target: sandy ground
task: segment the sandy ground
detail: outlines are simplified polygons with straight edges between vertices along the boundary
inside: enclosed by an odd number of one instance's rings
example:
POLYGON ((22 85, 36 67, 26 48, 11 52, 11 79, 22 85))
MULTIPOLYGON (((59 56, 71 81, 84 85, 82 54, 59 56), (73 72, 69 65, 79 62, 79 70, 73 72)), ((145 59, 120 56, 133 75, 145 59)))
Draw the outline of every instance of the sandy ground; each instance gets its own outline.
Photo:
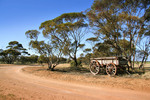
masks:
MULTIPOLYGON (((123 85, 119 85, 117 82, 121 82, 120 81, 116 81, 116 83, 114 87, 108 84, 109 85, 104 85, 100 86, 103 82, 106 83, 107 79, 104 78, 100 85, 93 85, 97 83, 89 84, 87 84, 82 81, 81 80, 78 84, 75 82, 71 81, 64 81, 46 77, 40 76, 33 74, 26 73, 22 71, 22 67, 23 68, 27 66, 16 66, 12 65, 6 66, 1 65, 0 68, 0 100, 50 100, 150 100, 150 84, 149 86, 150 80, 143 80, 143 82, 142 83, 142 79, 134 79, 135 85, 139 89, 124 88, 120 88, 123 85), (119 88, 117 88, 117 84, 118 85, 119 88)), ((109 80, 113 80, 117 80, 117 78, 109 78, 109 80)), ((53 76, 56 74, 52 74, 53 76)), ((92 79, 93 78, 89 79, 92 80, 92 79)), ((133 79, 129 80, 132 81, 132 80, 133 79)), ((107 81, 110 82, 112 81, 107 81)))

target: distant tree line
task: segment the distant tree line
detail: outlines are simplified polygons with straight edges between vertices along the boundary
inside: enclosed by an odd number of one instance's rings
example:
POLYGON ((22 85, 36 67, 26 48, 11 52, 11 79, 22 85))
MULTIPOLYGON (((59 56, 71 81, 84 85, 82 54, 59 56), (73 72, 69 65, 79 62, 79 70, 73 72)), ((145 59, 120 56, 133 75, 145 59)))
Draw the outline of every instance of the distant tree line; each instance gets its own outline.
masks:
POLYGON ((7 63, 8 64, 12 64, 16 61, 18 61, 18 58, 22 55, 29 55, 25 48, 23 48, 22 44, 21 44, 17 41, 11 41, 10 43, 9 41, 7 48, 6 46, 7 50, 2 50, 1 48, 0 52, 0 56, 1 62, 7 63))
MULTIPOLYGON (((10 42, 9 42, 6 50, 0 49, 0 63, 12 64, 16 63, 14 64, 31 64, 38 63, 40 64, 47 63, 46 61, 48 60, 45 60, 49 58, 43 57, 43 55, 38 56, 36 55, 30 55, 27 51, 27 49, 23 48, 22 44, 17 41, 12 41, 10 42)), ((67 59, 62 57, 61 59, 60 57, 60 62, 62 63, 66 63, 67 59)), ((55 62, 57 58, 55 55, 54 59, 54 63, 55 62)))

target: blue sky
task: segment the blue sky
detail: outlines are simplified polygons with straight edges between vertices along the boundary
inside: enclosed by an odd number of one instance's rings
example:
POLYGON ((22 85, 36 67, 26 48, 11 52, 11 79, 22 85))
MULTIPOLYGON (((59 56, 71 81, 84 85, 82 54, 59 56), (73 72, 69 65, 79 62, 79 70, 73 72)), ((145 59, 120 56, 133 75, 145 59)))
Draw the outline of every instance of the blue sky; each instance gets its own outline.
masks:
MULTIPOLYGON (((20 42, 24 47, 28 49, 30 47, 28 46, 29 40, 26 38, 25 33, 26 31, 32 29, 36 29, 38 30, 41 23, 47 20, 50 20, 64 13, 75 12, 79 12, 84 11, 89 8, 90 8, 94 0, 0 0, 0 49, 5 49, 9 42, 14 40, 20 42)), ((32 53, 32 51, 28 51, 31 53, 32 53)))

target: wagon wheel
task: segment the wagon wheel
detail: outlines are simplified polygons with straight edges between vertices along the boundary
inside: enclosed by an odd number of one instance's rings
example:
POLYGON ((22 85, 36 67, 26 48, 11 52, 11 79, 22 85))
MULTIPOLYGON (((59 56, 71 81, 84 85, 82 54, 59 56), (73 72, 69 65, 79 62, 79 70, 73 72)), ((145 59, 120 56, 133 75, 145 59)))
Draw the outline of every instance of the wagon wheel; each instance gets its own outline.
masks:
POLYGON ((93 75, 97 75, 100 71, 100 67, 95 63, 97 62, 92 62, 90 65, 90 71, 93 75))
POLYGON ((112 76, 116 75, 117 71, 117 66, 116 68, 115 64, 111 63, 107 65, 106 68, 106 73, 111 76, 112 76))

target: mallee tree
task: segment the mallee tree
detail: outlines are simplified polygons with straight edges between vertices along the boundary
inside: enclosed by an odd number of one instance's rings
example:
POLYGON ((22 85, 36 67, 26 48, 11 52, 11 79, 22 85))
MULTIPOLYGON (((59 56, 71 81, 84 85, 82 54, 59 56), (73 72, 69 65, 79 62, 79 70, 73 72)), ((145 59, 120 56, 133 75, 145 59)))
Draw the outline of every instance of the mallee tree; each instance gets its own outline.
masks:
MULTIPOLYGON (((115 56, 125 56, 125 57, 128 61, 130 65, 130 66, 134 67, 134 63, 136 56, 138 52, 137 52, 139 48, 137 48, 137 44, 141 42, 149 36, 147 35, 146 35, 149 30, 149 26, 148 15, 149 10, 150 2, 149 0, 94 0, 94 2, 92 6, 87 12, 86 14, 88 17, 90 25, 94 29, 94 35, 100 39, 101 44, 104 43, 108 45, 111 49, 111 51, 115 52, 115 56)), ((144 58, 149 55, 143 55, 144 58)))
POLYGON ((82 13, 65 13, 51 20, 46 21, 41 24, 40 29, 41 29, 44 31, 42 32, 45 37, 50 37, 53 44, 54 42, 55 46, 59 46, 60 47, 63 54, 63 55, 68 56, 75 62, 75 64, 76 68, 78 66, 77 59, 77 51, 85 45, 81 43, 81 42, 83 38, 87 33, 87 29, 88 25, 85 20, 86 18, 86 16, 82 13))

